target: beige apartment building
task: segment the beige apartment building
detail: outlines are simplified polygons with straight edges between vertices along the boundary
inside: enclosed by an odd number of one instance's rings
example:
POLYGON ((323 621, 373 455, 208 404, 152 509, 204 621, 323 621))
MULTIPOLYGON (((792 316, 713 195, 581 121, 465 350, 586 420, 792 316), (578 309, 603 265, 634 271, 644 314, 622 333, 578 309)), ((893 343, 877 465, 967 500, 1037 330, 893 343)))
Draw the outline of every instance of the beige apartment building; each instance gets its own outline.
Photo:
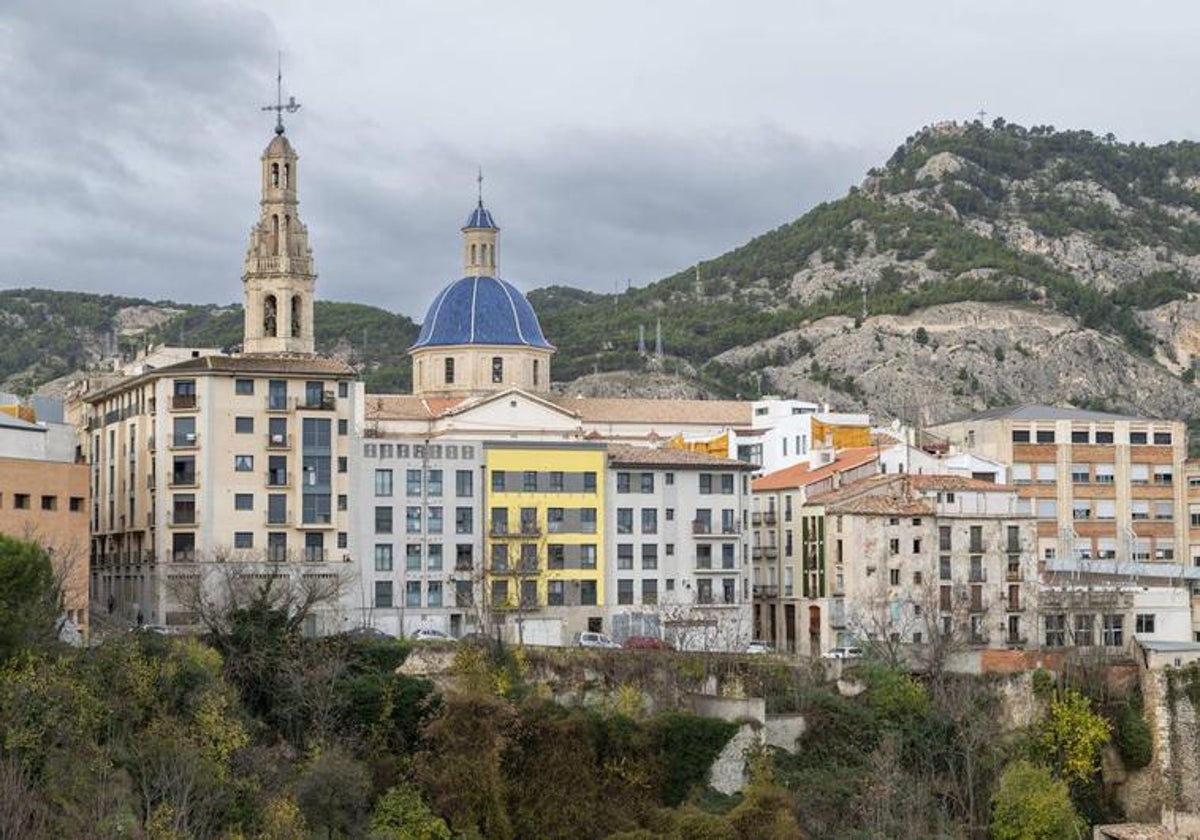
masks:
MULTIPOLYGON (((243 279, 246 314, 243 355, 202 355, 141 373, 85 394, 85 444, 90 468, 92 591, 95 606, 130 622, 182 626, 195 620, 177 596, 178 588, 214 569, 213 563, 262 563, 304 578, 340 578, 354 571, 347 550, 350 436, 361 424, 362 388, 348 364, 314 354, 312 315, 315 276, 306 231, 297 214, 297 156, 280 128, 262 156, 261 218, 252 230, 243 279)), ((335 616, 325 616, 314 632, 340 629, 335 616)))
POLYGON ((1017 486, 1023 509, 1036 518, 1038 555, 1044 571, 1097 576, 1177 580, 1192 573, 1191 532, 1185 475, 1186 431, 1183 422, 1147 419, 1099 412, 1043 406, 1025 406, 991 411, 931 428, 931 432, 945 438, 953 447, 1011 464, 1011 482, 1017 486))

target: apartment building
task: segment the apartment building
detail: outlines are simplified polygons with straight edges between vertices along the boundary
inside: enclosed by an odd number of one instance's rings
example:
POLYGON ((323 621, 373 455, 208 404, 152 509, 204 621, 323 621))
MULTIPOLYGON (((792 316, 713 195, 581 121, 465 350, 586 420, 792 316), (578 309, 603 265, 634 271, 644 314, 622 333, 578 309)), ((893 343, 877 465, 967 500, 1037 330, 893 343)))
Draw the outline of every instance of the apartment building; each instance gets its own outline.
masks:
POLYGON ((350 461, 352 512, 348 547, 358 566, 358 582, 347 594, 347 613, 357 616, 357 625, 371 626, 395 636, 408 636, 419 628, 433 628, 457 637, 467 632, 486 631, 478 610, 481 602, 484 464, 482 447, 476 441, 382 436, 355 440, 350 461))
POLYGON ((89 631, 88 468, 77 459, 73 430, 60 424, 28 421, 0 412, 0 532, 15 538, 37 542, 47 550, 62 581, 67 637, 86 639, 89 631))
POLYGON ((800 652, 811 656, 834 647, 871 642, 909 646, 917 654, 947 640, 962 648, 1021 648, 1037 646, 1038 569, 1035 556, 1036 534, 1034 519, 1022 511, 1015 488, 960 476, 938 475, 884 475, 865 479, 810 498, 799 513, 803 524, 801 552, 806 559, 801 606, 807 614, 807 633, 800 652))
POLYGON ((613 633, 619 638, 638 635, 663 636, 682 649, 740 650, 751 637, 747 518, 750 497, 748 476, 752 466, 741 462, 668 447, 652 448, 609 444, 607 539, 610 550, 606 574, 613 633))
POLYGON ((1024 508, 1037 519, 1038 553, 1047 572, 1084 573, 1101 577, 1137 577, 1161 582, 1195 574, 1180 567, 1193 565, 1189 555, 1191 529, 1184 472, 1187 444, 1184 423, 1141 418, 1098 412, 1042 406, 1024 406, 990 411, 930 429, 957 449, 1011 464, 1011 480, 1017 487, 1024 508))
POLYGON ((879 473, 879 452, 875 447, 867 446, 841 450, 827 463, 801 463, 765 475, 752 481, 751 520, 751 540, 753 619, 754 638, 772 642, 778 650, 794 653, 807 646, 800 641, 810 633, 804 626, 802 594, 797 584, 803 575, 802 560, 812 566, 816 558, 804 558, 800 546, 807 533, 801 529, 820 527, 816 521, 802 521, 798 513, 808 498, 879 473))
POLYGON ((606 630, 605 611, 608 595, 606 588, 606 447, 599 443, 573 442, 551 443, 485 441, 483 447, 485 476, 484 508, 486 512, 484 596, 487 616, 511 640, 547 644, 563 644, 574 632, 606 630))
MULTIPOLYGON (((196 620, 177 592, 220 569, 214 563, 258 563, 262 574, 284 575, 302 582, 341 581, 355 570, 348 552, 350 438, 362 424, 362 388, 348 364, 315 354, 312 315, 315 278, 306 230, 297 213, 298 158, 280 127, 261 157, 262 197, 259 222, 252 228, 243 278, 245 319, 242 355, 193 354, 190 358, 113 381, 83 393, 83 441, 90 467, 93 601, 130 622, 185 626, 196 620)), ((309 632, 343 630, 345 616, 315 616, 309 632)))

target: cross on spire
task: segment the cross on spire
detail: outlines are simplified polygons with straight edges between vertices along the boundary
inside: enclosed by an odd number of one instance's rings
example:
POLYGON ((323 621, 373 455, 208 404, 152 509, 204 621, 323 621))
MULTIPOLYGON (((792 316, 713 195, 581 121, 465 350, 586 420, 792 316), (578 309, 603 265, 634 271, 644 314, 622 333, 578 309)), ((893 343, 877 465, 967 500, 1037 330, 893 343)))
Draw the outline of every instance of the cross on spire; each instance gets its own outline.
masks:
POLYGON ((477 185, 478 203, 481 208, 482 206, 482 188, 483 180, 482 167, 479 165, 476 181, 477 179, 477 185))
POLYGON ((276 135, 283 135, 285 131, 282 115, 285 111, 289 113, 296 113, 302 106, 296 102, 294 96, 290 96, 286 104, 282 98, 282 55, 281 51, 278 55, 277 88, 277 100, 276 104, 261 107, 261 111, 276 111, 277 119, 275 131, 276 135))
POLYGON ((982 123, 988 114, 982 107, 976 114, 982 123))

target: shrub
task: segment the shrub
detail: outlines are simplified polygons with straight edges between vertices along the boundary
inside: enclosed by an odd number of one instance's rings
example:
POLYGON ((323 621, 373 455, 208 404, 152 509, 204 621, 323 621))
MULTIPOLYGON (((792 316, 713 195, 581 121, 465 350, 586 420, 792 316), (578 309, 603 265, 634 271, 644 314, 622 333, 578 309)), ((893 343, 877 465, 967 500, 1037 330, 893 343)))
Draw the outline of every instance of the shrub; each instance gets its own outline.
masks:
POLYGON ((1148 766, 1152 758, 1153 744, 1151 732, 1139 708, 1134 704, 1127 704, 1121 708, 1116 720, 1116 744, 1127 769, 1139 769, 1148 766))

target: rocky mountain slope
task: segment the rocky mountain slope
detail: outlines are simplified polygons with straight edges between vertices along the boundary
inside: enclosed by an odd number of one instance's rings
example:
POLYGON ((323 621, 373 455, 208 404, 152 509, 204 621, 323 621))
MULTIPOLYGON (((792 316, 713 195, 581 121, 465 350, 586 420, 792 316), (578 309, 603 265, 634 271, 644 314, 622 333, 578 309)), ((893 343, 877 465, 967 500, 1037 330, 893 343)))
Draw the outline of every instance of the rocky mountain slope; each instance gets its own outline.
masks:
POLYGON ((553 308, 544 318, 546 331, 560 347, 556 376, 673 364, 637 355, 637 326, 662 322, 667 352, 693 366, 697 380, 716 393, 800 395, 930 421, 989 405, 1037 400, 1186 417, 1200 416, 1200 401, 1193 387, 1193 357, 1200 347, 1200 144, 1174 143, 1152 148, 1048 127, 1024 128, 998 120, 992 126, 947 124, 931 127, 906 140, 889 161, 848 194, 719 258, 645 288, 553 308))

